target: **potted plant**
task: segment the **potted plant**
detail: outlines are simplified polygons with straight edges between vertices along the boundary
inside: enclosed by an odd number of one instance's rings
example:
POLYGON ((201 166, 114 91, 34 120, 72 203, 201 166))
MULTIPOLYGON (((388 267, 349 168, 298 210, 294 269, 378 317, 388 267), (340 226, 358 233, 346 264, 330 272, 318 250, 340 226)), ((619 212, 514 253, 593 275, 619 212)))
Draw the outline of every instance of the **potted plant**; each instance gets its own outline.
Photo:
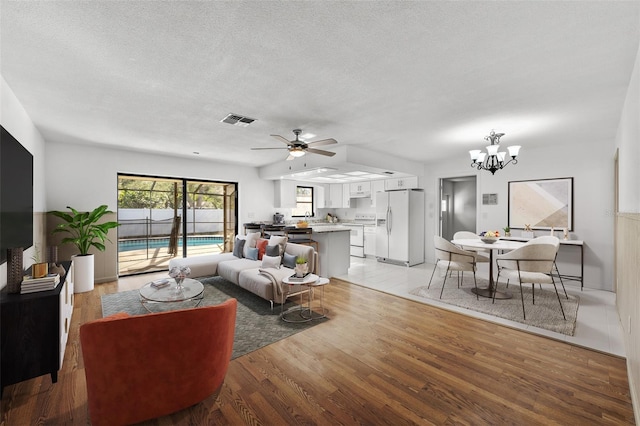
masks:
POLYGON ((503 228, 503 229, 505 233, 506 238, 511 236, 510 231, 510 227, 508 226, 506 227, 503 228))
POLYGON ((308 272, 308 263, 306 258, 302 256, 298 256, 296 259, 295 273, 297 277, 304 277, 308 272))
POLYGON ((74 244, 80 253, 73 257, 74 265, 74 282, 75 292, 91 291, 94 287, 94 255, 89 253, 89 248, 94 247, 101 252, 106 249, 104 241, 110 241, 107 236, 109 230, 118 226, 118 222, 111 222, 97 223, 106 214, 114 213, 109 211, 107 205, 102 205, 90 212, 80 212, 70 206, 66 207, 72 212, 55 211, 49 212, 64 221, 54 228, 53 233, 67 233, 71 235, 62 239, 61 243, 74 244))

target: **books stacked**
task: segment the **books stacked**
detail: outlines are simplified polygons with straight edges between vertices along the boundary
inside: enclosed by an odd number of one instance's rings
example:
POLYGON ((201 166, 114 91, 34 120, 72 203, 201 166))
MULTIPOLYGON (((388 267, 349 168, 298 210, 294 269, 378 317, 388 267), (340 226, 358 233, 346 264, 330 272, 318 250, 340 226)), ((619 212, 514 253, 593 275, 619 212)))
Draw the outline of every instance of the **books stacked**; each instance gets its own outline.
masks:
POLYGON ((21 284, 21 288, 20 293, 24 294, 42 291, 52 290, 59 284, 60 280, 60 274, 48 274, 47 276, 40 278, 34 278, 31 276, 24 276, 23 280, 21 284))
POLYGON ((167 279, 161 279, 151 282, 151 287, 158 289, 165 287, 170 285, 170 281, 167 279))
POLYGON ((289 281, 292 282, 302 282, 306 279, 309 274, 310 276, 310 272, 308 272, 301 277, 299 277, 294 274, 289 277, 289 281))

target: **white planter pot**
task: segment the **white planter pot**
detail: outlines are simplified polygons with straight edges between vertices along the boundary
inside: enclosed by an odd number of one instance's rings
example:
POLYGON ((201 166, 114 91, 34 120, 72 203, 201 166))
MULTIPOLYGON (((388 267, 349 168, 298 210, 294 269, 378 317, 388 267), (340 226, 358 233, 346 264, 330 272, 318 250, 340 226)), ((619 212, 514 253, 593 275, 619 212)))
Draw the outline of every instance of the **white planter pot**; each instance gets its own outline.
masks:
POLYGON ((74 272, 74 293, 79 293, 91 291, 94 289, 94 257, 93 253, 88 255, 76 255, 72 256, 74 272))

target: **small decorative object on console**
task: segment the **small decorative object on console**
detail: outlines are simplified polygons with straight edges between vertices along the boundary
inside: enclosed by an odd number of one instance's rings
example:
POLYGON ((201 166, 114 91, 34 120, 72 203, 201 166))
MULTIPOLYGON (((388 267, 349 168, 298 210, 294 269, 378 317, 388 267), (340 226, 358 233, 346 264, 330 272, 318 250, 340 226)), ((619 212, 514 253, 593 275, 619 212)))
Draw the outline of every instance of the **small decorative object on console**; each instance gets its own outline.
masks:
POLYGON ((521 234, 522 237, 525 238, 534 238, 534 233, 531 228, 531 225, 527 224, 525 224, 525 227, 521 234))

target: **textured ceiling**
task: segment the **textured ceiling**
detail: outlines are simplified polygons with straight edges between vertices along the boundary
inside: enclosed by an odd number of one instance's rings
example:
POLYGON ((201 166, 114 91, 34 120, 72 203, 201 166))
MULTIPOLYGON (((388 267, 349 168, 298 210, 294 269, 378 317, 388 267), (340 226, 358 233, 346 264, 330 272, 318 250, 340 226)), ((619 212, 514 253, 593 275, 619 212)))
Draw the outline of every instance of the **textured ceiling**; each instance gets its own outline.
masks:
POLYGON ((1 73, 46 140, 117 146, 126 149, 190 156, 197 150, 201 157, 260 166, 285 159, 286 151, 251 151, 250 147, 277 147, 282 144, 268 135, 273 133, 293 139, 292 129, 299 128, 316 135, 313 139, 335 138, 343 145, 351 144, 424 162, 455 156, 466 162, 468 150, 484 147, 483 137, 493 128, 505 134, 502 145, 520 144, 524 155, 528 147, 551 145, 560 141, 610 141, 615 135, 640 38, 640 2, 436 2, 223 2, 1 1, 1 73), (230 112, 258 119, 247 128, 219 122, 230 112))

